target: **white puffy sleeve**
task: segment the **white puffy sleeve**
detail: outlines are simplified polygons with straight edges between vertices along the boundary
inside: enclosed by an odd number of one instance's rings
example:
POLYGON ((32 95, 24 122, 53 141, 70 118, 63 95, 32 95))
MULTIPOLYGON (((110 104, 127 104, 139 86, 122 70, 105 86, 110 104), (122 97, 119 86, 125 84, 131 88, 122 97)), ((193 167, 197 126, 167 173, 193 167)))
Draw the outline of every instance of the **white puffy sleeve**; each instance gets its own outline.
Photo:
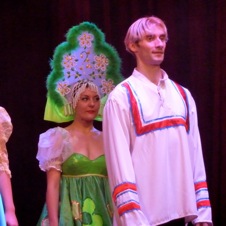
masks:
POLYGON ((59 171, 61 171, 61 166, 64 160, 68 157, 69 153, 70 146, 69 143, 69 136, 68 132, 64 129, 60 127, 55 127, 57 128, 52 128, 41 134, 40 134, 39 138, 38 147, 38 152, 36 157, 39 161, 39 165, 40 169, 44 171, 48 171, 51 167, 59 171))
POLYGON ((3 107, 0 107, 0 171, 4 171, 5 172, 11 177, 11 172, 9 169, 9 163, 7 150, 6 145, 7 142, 12 133, 13 125, 12 127, 11 119, 9 115, 3 107))

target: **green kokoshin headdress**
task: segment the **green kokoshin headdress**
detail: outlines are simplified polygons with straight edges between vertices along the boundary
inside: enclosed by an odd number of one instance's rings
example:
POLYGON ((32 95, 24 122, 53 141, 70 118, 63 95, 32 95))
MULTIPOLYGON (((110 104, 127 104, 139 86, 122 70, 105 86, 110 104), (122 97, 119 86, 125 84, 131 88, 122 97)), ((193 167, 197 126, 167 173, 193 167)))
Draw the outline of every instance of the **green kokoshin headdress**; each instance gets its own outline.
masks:
POLYGON ((101 99, 101 105, 99 113, 96 120, 102 121, 102 111, 108 95, 112 90, 123 78, 120 72, 121 66, 121 61, 117 52, 110 44, 106 43, 104 34, 95 24, 88 22, 84 22, 71 28, 66 35, 66 41, 56 47, 51 65, 52 70, 47 79, 47 101, 45 109, 44 119, 50 121, 56 122, 58 123, 72 121, 74 118, 74 113, 72 107, 72 94, 71 96, 72 89, 76 83, 82 80, 87 80, 93 82, 98 88, 101 99))

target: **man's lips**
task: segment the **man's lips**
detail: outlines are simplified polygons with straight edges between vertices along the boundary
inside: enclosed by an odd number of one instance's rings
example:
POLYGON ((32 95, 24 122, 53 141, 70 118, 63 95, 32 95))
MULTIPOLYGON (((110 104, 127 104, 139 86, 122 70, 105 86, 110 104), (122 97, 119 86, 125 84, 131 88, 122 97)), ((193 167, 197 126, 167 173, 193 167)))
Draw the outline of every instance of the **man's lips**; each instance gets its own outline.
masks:
POLYGON ((151 53, 155 54, 164 54, 164 52, 157 51, 155 51, 151 53))

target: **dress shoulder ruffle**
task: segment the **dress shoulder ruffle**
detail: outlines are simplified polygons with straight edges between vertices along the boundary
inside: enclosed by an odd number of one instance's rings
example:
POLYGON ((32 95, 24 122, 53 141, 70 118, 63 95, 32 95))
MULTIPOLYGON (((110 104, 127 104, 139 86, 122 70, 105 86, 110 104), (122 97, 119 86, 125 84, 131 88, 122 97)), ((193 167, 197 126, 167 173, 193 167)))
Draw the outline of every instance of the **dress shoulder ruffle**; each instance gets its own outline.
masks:
POLYGON ((43 133, 39 135, 38 149, 37 158, 39 161, 39 166, 41 170, 46 171, 50 169, 50 168, 54 168, 57 170, 61 171, 61 166, 64 161, 68 158, 73 151, 71 147, 70 139, 70 135, 68 131, 63 128, 59 127, 55 127, 50 129, 43 133))
POLYGON ((11 119, 9 115, 6 110, 2 107, 0 107, 0 138, 1 142, 2 140, 6 143, 11 135, 12 133, 13 125, 12 127, 11 119))
POLYGON ((6 110, 2 107, 0 107, 0 171, 4 171, 5 172, 11 177, 11 172, 9 169, 9 165, 8 154, 6 146, 6 144, 8 141, 10 136, 11 136, 13 128, 10 117, 6 110))

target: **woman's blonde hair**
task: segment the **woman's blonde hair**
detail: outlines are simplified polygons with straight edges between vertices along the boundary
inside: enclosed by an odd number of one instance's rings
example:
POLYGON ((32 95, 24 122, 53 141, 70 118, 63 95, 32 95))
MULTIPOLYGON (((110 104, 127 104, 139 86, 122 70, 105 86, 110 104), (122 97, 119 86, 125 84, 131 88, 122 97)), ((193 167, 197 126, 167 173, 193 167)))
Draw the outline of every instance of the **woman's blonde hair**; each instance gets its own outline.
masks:
POLYGON ((99 91, 97 85, 91 81, 85 80, 80 80, 82 81, 77 82, 74 86, 72 90, 72 108, 75 109, 78 101, 82 92, 84 92, 86 88, 88 88, 93 91, 96 92, 99 97, 100 97, 99 91))

